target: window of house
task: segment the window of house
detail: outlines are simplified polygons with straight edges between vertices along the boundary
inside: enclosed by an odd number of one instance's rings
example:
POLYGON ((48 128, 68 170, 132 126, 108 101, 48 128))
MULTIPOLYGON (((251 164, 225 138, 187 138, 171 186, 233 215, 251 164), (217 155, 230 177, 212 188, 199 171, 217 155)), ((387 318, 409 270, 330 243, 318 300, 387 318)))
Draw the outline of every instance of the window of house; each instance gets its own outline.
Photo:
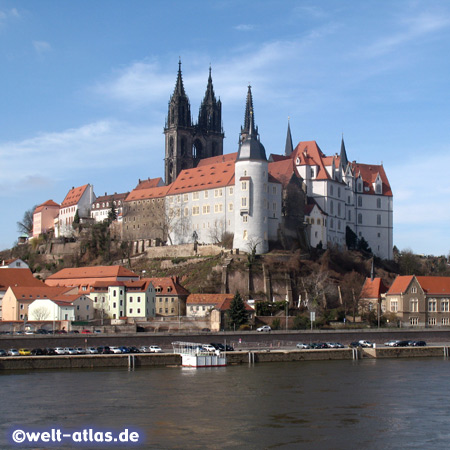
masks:
POLYGON ((441 311, 444 312, 449 312, 449 299, 445 299, 441 300, 441 311))
POLYGON ((449 317, 443 317, 441 320, 441 324, 444 325, 448 325, 450 324, 450 320, 449 317))
POLYGON ((436 317, 428 317, 428 325, 436 325, 436 317))
POLYGON ((248 234, 247 230, 244 230, 243 233, 243 239, 246 240, 248 239, 248 234))
POLYGON ((358 207, 362 207, 362 197, 360 196, 358 196, 358 207))
POLYGON ((410 312, 418 312, 418 299, 411 299, 410 302, 410 312))
POLYGON ((241 184, 241 189, 245 191, 246 189, 247 191, 247 181, 242 181, 241 184))
POLYGON ((414 326, 419 325, 419 318, 417 317, 410 317, 410 325, 414 326))
POLYGON ((360 212, 358 215, 358 224, 362 224, 362 215, 360 212))
POLYGON ((242 197, 241 200, 241 205, 242 207, 246 207, 247 205, 247 197, 242 197))
POLYGON ((412 288, 411 286, 411 293, 417 293, 417 287, 413 286, 412 288))
POLYGON ((242 217, 243 222, 246 223, 248 222, 248 215, 244 214, 242 217))
POLYGON ((214 194, 214 195, 217 199, 217 197, 222 197, 222 189, 215 189, 214 194))
POLYGON ((381 215, 379 214, 377 214, 377 225, 381 225, 381 215))
POLYGON ((390 308, 391 312, 398 312, 398 300, 391 300, 390 303, 390 308))
POLYGON ((233 210, 233 203, 229 203, 228 208, 228 209, 231 213, 233 210))
POLYGON ((428 312, 436 312, 436 299, 429 299, 428 302, 428 312))
POLYGON ((379 198, 377 198, 377 208, 380 209, 381 207, 381 199, 379 198))
POLYGON ((192 209, 192 215, 199 215, 200 211, 200 210, 199 206, 193 206, 192 209))
POLYGON ((183 194, 183 200, 184 202, 188 202, 188 194, 183 194))
POLYGON ((133 309, 131 307, 129 310, 130 315, 131 314, 133 313, 133 309))
POLYGON ((193 200, 198 200, 199 198, 199 192, 193 192, 192 195, 193 200))

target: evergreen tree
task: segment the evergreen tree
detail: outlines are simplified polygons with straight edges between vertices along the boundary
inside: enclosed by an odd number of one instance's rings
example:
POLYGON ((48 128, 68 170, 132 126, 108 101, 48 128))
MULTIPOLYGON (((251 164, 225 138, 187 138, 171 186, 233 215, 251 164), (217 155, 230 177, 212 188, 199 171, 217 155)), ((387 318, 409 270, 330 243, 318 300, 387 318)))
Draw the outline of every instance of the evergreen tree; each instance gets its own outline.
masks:
POLYGON ((79 227, 80 223, 80 218, 78 208, 75 213, 72 225, 73 228, 76 229, 79 227))
POLYGON ((248 319, 247 312, 245 308, 245 304, 239 292, 236 293, 230 305, 230 309, 228 311, 228 316, 229 324, 231 328, 238 328, 243 324, 247 323, 248 319))
POLYGON ((357 242, 358 240, 357 236, 349 226, 347 226, 346 229, 346 243, 347 247, 349 250, 354 249, 357 247, 357 242))
POLYGON ((116 220, 117 220, 117 216, 116 211, 114 204, 114 200, 112 200, 111 203, 111 208, 108 214, 108 222, 111 223, 116 220))

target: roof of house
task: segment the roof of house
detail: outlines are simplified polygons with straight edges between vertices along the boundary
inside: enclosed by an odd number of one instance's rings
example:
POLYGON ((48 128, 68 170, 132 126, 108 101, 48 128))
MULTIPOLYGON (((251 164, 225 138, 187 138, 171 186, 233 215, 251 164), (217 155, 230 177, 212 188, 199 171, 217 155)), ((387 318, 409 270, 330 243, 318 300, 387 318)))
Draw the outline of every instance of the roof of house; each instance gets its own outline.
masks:
POLYGON ((179 282, 177 277, 157 277, 155 278, 144 278, 141 280, 149 281, 152 283, 155 289, 159 288, 162 290, 159 292, 157 292, 157 295, 169 295, 167 294, 173 295, 175 294, 179 296, 189 296, 189 291, 182 286, 179 282))
POLYGON ((414 277, 427 295, 450 295, 450 277, 417 276, 410 275, 408 276, 397 276, 387 294, 391 295, 396 294, 404 294, 412 281, 413 281, 414 277))
POLYGON ((353 162, 349 164, 351 164, 355 177, 358 177, 360 175, 363 181, 363 194, 375 194, 374 184, 378 175, 380 176, 382 184, 382 194, 386 196, 393 196, 392 191, 387 177, 384 169, 383 165, 376 165, 364 164, 353 162))
POLYGON ((388 289, 383 282, 382 278, 377 277, 372 280, 371 278, 366 278, 360 294, 360 299, 377 299, 381 298, 381 294, 387 293, 388 289))
POLYGON ((79 201, 89 185, 90 184, 87 184, 82 186, 74 188, 74 187, 69 191, 65 198, 60 207, 63 208, 70 206, 76 205, 79 201))
POLYGON ((10 286, 37 286, 35 287, 46 286, 43 282, 34 277, 32 273, 29 269, 19 268, 3 268, 0 272, 0 290, 6 290, 10 286))
POLYGON ((128 202, 135 200, 142 200, 156 198, 161 198, 166 196, 170 185, 168 186, 162 186, 147 188, 137 188, 130 192, 128 196, 126 197, 125 201, 128 202))
POLYGON ((81 278, 79 279, 95 278, 118 277, 130 277, 139 278, 139 276, 130 270, 120 265, 114 265, 110 266, 95 266, 89 267, 69 268, 63 269, 47 278, 47 280, 55 280, 74 279, 81 278))
POLYGON ((47 201, 41 204, 36 207, 33 214, 39 213, 40 212, 46 208, 50 207, 54 207, 59 208, 60 206, 60 205, 52 200, 47 200, 47 201))
POLYGON ((64 292, 68 292, 72 290, 72 288, 64 287, 59 287, 39 286, 29 287, 11 286, 12 291, 17 300, 27 301, 33 301, 37 299, 52 299, 59 298, 64 292))
POLYGON ((318 170, 315 179, 318 180, 326 180, 331 178, 328 172, 325 167, 326 166, 325 161, 326 156, 321 150, 318 145, 316 141, 307 141, 303 142, 300 142, 296 147, 291 156, 297 165, 302 165, 317 166, 318 170))
POLYGON ((218 164, 224 162, 235 162, 237 158, 238 152, 234 152, 234 153, 225 154, 213 157, 205 158, 200 160, 197 166, 197 167, 208 166, 212 164, 218 164))
POLYGON ((283 185, 283 187, 286 187, 294 174, 296 177, 296 171, 294 167, 293 160, 289 158, 288 159, 284 159, 274 162, 270 162, 268 166, 269 175, 274 179, 283 185))
POLYGON ((182 170, 177 178, 169 187, 167 195, 175 195, 188 192, 212 189, 233 185, 234 185, 235 162, 230 160, 224 162, 214 163, 207 165, 203 164, 191 169, 182 170))
POLYGON ((159 178, 155 178, 151 179, 149 178, 146 180, 140 180, 139 178, 138 184, 135 189, 145 189, 164 186, 164 183, 161 177, 157 177, 159 178))
MULTIPOLYGON (((217 304, 215 308, 221 311, 226 311, 230 309, 230 306, 233 299, 233 296, 232 296, 224 299, 221 303, 217 304)), ((246 311, 250 312, 254 312, 254 310, 248 303, 244 301, 245 309, 246 311)))
POLYGON ((315 207, 324 215, 327 215, 313 197, 307 197, 307 204, 305 205, 304 212, 305 216, 309 216, 315 207))
POLYGON ((106 208, 100 204, 103 203, 107 203, 120 200, 125 200, 125 199, 129 194, 129 192, 125 193, 122 193, 106 194, 103 196, 97 197, 93 205, 92 204, 92 209, 103 209, 106 208), (99 204, 98 208, 96 207, 97 203, 99 204))
POLYGON ((200 294, 190 294, 186 300, 186 304, 190 304, 190 305, 194 304, 213 305, 220 305, 227 299, 233 300, 234 294, 200 294))

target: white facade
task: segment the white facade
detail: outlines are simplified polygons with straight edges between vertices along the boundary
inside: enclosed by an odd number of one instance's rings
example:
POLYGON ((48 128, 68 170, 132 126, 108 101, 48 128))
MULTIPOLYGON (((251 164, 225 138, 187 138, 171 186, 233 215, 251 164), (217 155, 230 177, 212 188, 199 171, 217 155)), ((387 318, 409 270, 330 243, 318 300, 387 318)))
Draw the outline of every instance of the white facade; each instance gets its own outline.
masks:
POLYGON ((65 302, 60 302, 47 299, 36 299, 28 306, 28 320, 32 321, 37 320, 58 321, 62 320, 73 321, 75 320, 75 313, 73 304, 69 304, 65 302))

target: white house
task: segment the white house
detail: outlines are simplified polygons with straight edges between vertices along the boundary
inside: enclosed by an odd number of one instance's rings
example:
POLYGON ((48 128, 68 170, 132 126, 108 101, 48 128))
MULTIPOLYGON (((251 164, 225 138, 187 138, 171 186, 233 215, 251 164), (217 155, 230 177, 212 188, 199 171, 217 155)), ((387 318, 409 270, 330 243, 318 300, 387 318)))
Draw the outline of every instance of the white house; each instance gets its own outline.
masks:
POLYGON ((35 299, 28 307, 28 320, 33 321, 40 321, 44 320, 49 321, 61 321, 59 320, 71 321, 75 321, 75 308, 72 301, 45 299, 35 299))

